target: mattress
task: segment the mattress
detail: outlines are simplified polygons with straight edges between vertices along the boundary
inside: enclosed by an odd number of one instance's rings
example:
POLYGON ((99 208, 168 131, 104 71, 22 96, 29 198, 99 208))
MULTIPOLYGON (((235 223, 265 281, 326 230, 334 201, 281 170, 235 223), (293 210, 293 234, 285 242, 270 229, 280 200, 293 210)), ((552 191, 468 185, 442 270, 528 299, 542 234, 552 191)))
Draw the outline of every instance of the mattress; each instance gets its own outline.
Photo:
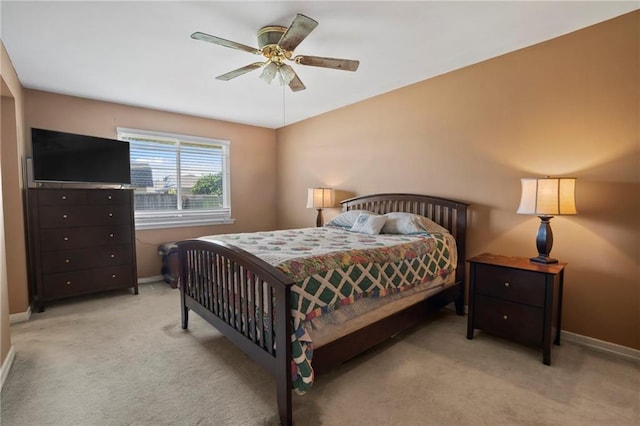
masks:
POLYGON ((392 234, 369 235, 336 228, 322 227, 262 232, 206 236, 199 239, 222 241, 252 253, 294 279, 296 283, 291 289, 292 321, 292 356, 295 369, 293 384, 294 389, 302 393, 313 383, 312 357, 314 345, 323 344, 427 297, 453 282, 457 260, 456 246, 453 237, 447 233, 423 233, 414 235, 392 234))

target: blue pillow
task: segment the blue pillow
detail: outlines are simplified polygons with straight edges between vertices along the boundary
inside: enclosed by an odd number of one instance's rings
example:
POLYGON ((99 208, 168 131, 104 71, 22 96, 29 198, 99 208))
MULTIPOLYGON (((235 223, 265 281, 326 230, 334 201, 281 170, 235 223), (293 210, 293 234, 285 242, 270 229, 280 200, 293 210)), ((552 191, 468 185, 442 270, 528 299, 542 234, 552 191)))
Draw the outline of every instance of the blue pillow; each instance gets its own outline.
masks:
POLYGON ((351 229, 356 221, 356 220, 361 213, 374 214, 374 213, 369 211, 363 210, 349 210, 351 211, 344 212, 338 215, 327 222, 324 226, 332 227, 336 227, 346 229, 351 229))

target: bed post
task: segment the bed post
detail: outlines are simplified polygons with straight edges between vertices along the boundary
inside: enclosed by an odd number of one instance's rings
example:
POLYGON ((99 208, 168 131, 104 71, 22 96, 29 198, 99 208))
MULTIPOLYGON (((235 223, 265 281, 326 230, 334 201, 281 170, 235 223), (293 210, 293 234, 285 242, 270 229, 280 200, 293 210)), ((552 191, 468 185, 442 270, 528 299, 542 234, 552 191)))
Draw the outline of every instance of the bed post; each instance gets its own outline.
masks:
POLYGON ((181 319, 182 329, 187 329, 188 327, 188 314, 189 310, 186 305, 185 303, 184 292, 185 291, 181 290, 181 314, 182 312, 181 319))
POLYGON ((275 338, 276 342, 277 371, 276 375, 277 401, 281 426, 290 426, 293 424, 292 417, 292 373, 291 365, 292 361, 291 338, 292 328, 291 321, 291 286, 282 286, 274 287, 278 303, 275 307, 275 321, 277 329, 275 338))
POLYGON ((461 292, 454 302, 456 314, 462 316, 464 315, 465 289, 465 281, 466 255, 465 250, 466 244, 467 212, 468 204, 464 203, 457 203, 456 208, 456 221, 455 225, 456 233, 455 233, 458 256, 456 271, 456 281, 461 281, 461 292))
POLYGON ((188 327, 188 314, 189 310, 186 304, 185 296, 186 286, 188 282, 188 265, 186 251, 180 249, 179 254, 179 263, 180 267, 179 278, 179 282, 181 282, 180 289, 181 317, 181 321, 182 329, 186 330, 188 327))

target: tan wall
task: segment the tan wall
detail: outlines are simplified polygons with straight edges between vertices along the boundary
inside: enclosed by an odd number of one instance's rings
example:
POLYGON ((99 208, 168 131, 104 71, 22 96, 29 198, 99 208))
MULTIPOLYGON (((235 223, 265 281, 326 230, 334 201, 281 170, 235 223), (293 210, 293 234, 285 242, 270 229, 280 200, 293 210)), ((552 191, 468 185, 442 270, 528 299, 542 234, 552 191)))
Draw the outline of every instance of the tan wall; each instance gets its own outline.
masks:
POLYGON ((26 229, 24 216, 23 187, 23 144, 18 138, 16 122, 15 98, 3 96, 2 101, 2 132, 2 192, 4 203, 3 215, 5 224, 7 275, 10 286, 10 313, 26 312, 29 304, 27 285, 26 229))
MULTIPOLYGON (((468 256, 486 251, 519 256, 536 255, 535 237, 540 220, 535 217, 517 215, 521 177, 556 175, 577 177, 577 201, 580 215, 552 219, 555 240, 552 255, 569 263, 566 273, 563 329, 640 350, 640 313, 639 255, 640 229, 639 54, 640 12, 635 12, 572 34, 412 85, 278 130, 278 218, 280 228, 313 226, 316 211, 305 208, 306 187, 326 185, 359 195, 382 192, 414 192, 458 199, 471 203, 468 256)), ((338 209, 330 209, 325 217, 335 215, 338 209)))
POLYGON ((0 228, 0 365, 4 364, 11 347, 10 330, 10 313, 28 311, 28 296, 26 282, 26 253, 24 249, 24 231, 23 208, 21 198, 21 187, 22 183, 19 171, 18 157, 22 155, 22 140, 24 132, 23 99, 23 89, 3 44, 0 41, 0 84, 2 97, 0 111, 0 174, 2 191, 0 191, 0 210, 2 217, 0 228))
POLYGON ((161 260, 157 253, 158 244, 203 235, 233 232, 243 232, 274 229, 276 225, 276 148, 275 130, 128 106, 67 96, 32 90, 25 90, 25 115, 27 128, 35 127, 110 138, 116 138, 116 127, 140 129, 230 140, 231 190, 232 216, 236 221, 233 225, 148 230, 136 232, 138 272, 139 278, 161 275, 161 260))
MULTIPOLYGON (((9 305, 8 294, 8 283, 6 267, 7 266, 6 257, 4 220, 0 220, 0 365, 5 369, 4 363, 8 355, 11 348, 10 323, 9 305)), ((0 210, 4 204, 2 192, 0 190, 0 210)), ((0 172, 2 172, 2 165, 0 161, 0 172)), ((2 177, 0 173, 0 184, 2 181, 2 177)), ((3 152, 0 146, 0 155, 3 152)))

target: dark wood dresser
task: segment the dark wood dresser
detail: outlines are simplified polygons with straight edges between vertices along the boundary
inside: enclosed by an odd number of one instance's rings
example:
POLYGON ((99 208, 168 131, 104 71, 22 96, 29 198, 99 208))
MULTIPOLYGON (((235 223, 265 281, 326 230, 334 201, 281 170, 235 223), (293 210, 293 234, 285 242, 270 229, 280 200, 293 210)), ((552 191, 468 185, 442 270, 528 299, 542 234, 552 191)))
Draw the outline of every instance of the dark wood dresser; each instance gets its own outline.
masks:
POLYGON ((31 296, 39 311, 43 311, 45 302, 86 294, 116 289, 131 288, 138 295, 135 246, 135 234, 132 190, 118 189, 38 189, 28 189, 29 234, 31 273, 31 296))
POLYGON ((550 365, 551 342, 560 345, 561 315, 564 269, 567 263, 543 264, 531 262, 528 258, 510 257, 486 253, 469 259, 470 267, 469 308, 467 331, 467 338, 472 339, 476 328, 517 341, 543 348, 543 364, 550 365))

